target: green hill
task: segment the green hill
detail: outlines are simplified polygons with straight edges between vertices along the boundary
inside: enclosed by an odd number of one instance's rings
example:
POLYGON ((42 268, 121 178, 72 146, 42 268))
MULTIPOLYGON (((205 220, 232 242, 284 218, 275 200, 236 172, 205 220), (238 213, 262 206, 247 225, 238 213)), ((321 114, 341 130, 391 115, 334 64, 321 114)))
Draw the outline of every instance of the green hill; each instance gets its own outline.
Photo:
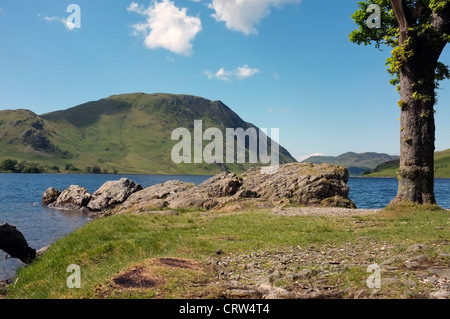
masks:
MULTIPOLYGON (((10 110, 0 111, 0 160, 11 159, 29 165, 34 162, 46 171, 90 171, 95 167, 109 172, 134 173, 169 174, 215 174, 224 169, 223 165, 215 164, 175 164, 171 159, 171 150, 178 141, 171 141, 171 134, 174 129, 184 127, 193 132, 194 120, 203 120, 203 130, 214 126, 225 132, 225 128, 241 128, 246 129, 255 126, 243 120, 221 101, 212 101, 199 97, 184 95, 135 93, 114 96, 96 101, 90 102, 65 110, 44 114, 39 116, 28 110, 10 110)), ((288 151, 280 146, 280 164, 295 161, 288 151)), ((251 164, 226 164, 230 171, 242 171, 248 168, 251 164)))
MULTIPOLYGON (((437 152, 436 151, 434 157, 435 161, 434 166, 435 164, 435 177, 440 178, 450 178, 450 149, 445 150, 437 152)), ((399 160, 394 160, 384 163, 383 163, 376 167, 371 174, 365 176, 372 177, 396 177, 399 169, 400 164, 399 160)))
POLYGON ((370 171, 376 167, 380 164, 398 158, 398 156, 394 156, 382 153, 377 153, 371 152, 361 153, 347 152, 336 157, 330 156, 316 156, 310 157, 302 162, 308 163, 321 164, 323 163, 341 165, 347 168, 351 176, 357 176, 362 175, 365 171, 370 171))

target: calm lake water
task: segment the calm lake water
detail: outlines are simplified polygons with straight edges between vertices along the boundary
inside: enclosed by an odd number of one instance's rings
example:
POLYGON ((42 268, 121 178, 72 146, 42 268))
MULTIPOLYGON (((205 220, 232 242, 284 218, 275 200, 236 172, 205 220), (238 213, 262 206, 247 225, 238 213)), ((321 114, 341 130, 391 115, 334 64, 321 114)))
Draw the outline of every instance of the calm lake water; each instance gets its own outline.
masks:
MULTIPOLYGON (((149 175, 95 175, 31 174, 0 174, 0 223, 6 222, 15 225, 24 235, 31 247, 38 249, 50 244, 90 221, 85 215, 78 213, 71 213, 44 208, 41 204, 42 194, 47 188, 52 187, 62 190, 72 185, 79 185, 86 188, 91 193, 95 192, 105 181, 117 180, 124 176, 141 184, 144 188, 171 180, 177 180, 198 184, 206 180, 210 176, 171 176, 149 175)), ((395 197, 397 189, 397 180, 393 178, 350 178, 348 184, 351 190, 349 196, 359 208, 383 208, 395 197)), ((450 208, 450 179, 436 179, 435 186, 435 193, 438 204, 445 208, 450 208)), ((5 253, 0 250, 0 280, 11 279, 14 275, 16 270, 22 263, 16 259, 12 258, 4 260, 5 253)))

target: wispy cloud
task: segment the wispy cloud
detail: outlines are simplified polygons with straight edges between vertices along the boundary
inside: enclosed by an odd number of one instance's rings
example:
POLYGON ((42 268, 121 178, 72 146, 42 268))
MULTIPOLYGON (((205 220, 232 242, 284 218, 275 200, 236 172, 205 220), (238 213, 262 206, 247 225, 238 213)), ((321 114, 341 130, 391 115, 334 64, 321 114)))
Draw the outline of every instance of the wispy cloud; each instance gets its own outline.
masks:
POLYGON ((192 54, 192 43, 196 36, 202 29, 200 17, 188 16, 186 8, 178 8, 171 0, 162 0, 162 2, 154 1, 148 7, 132 2, 126 10, 145 16, 147 21, 133 25, 133 35, 142 35, 145 37, 144 42, 144 46, 149 49, 163 48, 177 54, 188 56, 192 54))
POLYGON ((251 77, 261 72, 259 69, 249 67, 247 64, 230 71, 229 71, 222 67, 217 71, 216 72, 206 71, 204 72, 208 78, 209 79, 216 79, 228 82, 235 78, 241 80, 243 80, 251 77))
POLYGON ((256 25, 259 24, 262 19, 269 15, 273 7, 279 7, 285 4, 299 3, 302 0, 212 0, 208 7, 216 12, 212 16, 216 21, 225 22, 225 25, 231 30, 242 32, 247 35, 253 34, 257 33, 256 25))
POLYGON ((38 17, 50 23, 55 21, 61 23, 65 26, 66 29, 70 31, 75 29, 76 27, 76 26, 73 22, 66 19, 55 16, 51 16, 51 17, 44 15, 39 14, 38 17))

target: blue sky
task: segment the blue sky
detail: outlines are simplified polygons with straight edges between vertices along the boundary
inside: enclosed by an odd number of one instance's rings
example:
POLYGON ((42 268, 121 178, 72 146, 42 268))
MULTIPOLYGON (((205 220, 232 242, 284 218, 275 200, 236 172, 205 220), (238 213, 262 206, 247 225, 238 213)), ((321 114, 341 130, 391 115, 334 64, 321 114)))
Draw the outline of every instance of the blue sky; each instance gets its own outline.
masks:
MULTIPOLYGON (((190 94, 224 102, 245 120, 263 128, 280 128, 280 141, 297 159, 312 154, 337 155, 349 151, 362 152, 371 151, 399 154, 399 123, 398 94, 390 84, 385 62, 390 53, 388 47, 384 51, 352 44, 347 37, 355 27, 350 17, 356 9, 357 0, 155 0, 0 0, 0 109, 27 108, 39 114, 67 108, 115 94, 138 92, 154 93, 158 92, 190 94), (67 19, 73 12, 65 11, 70 3, 80 7, 80 29, 75 24, 78 20, 67 19)), ((436 150, 450 149, 450 93, 450 80, 441 84, 436 116, 436 150)), ((442 62, 450 65, 450 50, 447 46, 441 57, 442 62)))

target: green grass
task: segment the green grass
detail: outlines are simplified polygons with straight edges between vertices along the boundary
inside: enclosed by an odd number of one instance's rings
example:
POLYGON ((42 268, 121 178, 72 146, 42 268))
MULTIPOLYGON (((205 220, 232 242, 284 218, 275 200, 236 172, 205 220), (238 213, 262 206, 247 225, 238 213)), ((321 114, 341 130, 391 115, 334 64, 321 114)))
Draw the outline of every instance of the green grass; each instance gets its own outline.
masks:
MULTIPOLYGON (((399 249, 404 249, 413 243, 429 243, 449 239, 448 225, 450 216, 448 212, 431 207, 425 208, 407 206, 398 208, 391 208, 378 215, 351 217, 323 217, 301 216, 292 217, 273 215, 266 211, 254 211, 232 214, 227 214, 204 212, 188 212, 175 216, 116 215, 94 221, 53 244, 47 252, 35 262, 19 271, 17 282, 9 288, 8 298, 80 298, 127 297, 138 298, 156 297, 154 290, 133 290, 125 295, 116 291, 111 291, 111 278, 135 265, 160 257, 174 257, 195 260, 205 265, 208 258, 215 256, 216 252, 220 249, 226 254, 249 253, 256 251, 278 251, 292 247, 309 245, 313 243, 319 245, 344 245, 348 243, 357 242, 363 237, 370 237, 374 242, 383 241, 398 245, 399 249), (81 268, 82 289, 67 289, 66 282, 68 275, 66 269, 69 264, 78 264, 81 268)), ((192 282, 198 280, 208 280, 207 271, 183 273, 179 271, 157 269, 158 274, 166 278, 162 298, 181 298, 192 292, 192 282)), ((344 280, 352 282, 352 274, 346 274, 349 278, 344 280)))

